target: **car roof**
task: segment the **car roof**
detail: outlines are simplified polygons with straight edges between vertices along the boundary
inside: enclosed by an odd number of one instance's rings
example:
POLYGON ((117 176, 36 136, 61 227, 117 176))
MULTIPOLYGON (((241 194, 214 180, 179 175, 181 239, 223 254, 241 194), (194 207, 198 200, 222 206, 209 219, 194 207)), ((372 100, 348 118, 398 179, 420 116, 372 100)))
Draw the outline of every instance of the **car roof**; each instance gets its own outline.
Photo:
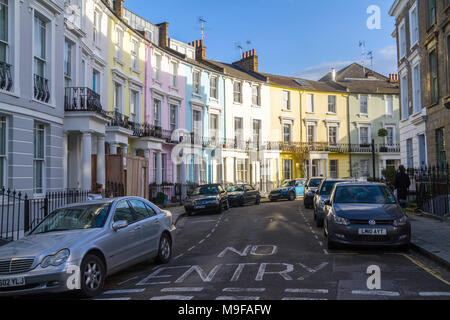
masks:
POLYGON ((386 184, 382 183, 363 182, 340 182, 342 183, 338 183, 336 186, 344 185, 361 186, 386 186, 386 184))
POLYGON ((313 177, 309 178, 310 180, 313 179, 326 179, 323 177, 313 177))

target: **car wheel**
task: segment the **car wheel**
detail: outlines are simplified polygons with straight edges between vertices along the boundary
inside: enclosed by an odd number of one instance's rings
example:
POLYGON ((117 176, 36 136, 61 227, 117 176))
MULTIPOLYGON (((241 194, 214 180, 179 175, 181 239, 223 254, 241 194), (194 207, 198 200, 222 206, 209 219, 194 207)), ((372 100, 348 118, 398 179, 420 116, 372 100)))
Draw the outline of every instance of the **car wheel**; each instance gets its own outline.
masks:
POLYGON ((257 196, 255 204, 258 205, 260 205, 261 199, 262 198, 258 197, 257 196))
POLYGON ((82 261, 80 270, 81 274, 81 296, 87 298, 91 298, 99 295, 102 293, 104 285, 106 272, 105 271, 105 267, 103 261, 97 256, 93 254, 88 254, 82 261))
POLYGON ((291 192, 289 195, 289 201, 294 201, 296 198, 296 196, 294 192, 291 192))
POLYGON ((171 241, 168 235, 164 233, 161 237, 159 245, 158 254, 156 258, 156 262, 159 264, 166 264, 170 261, 172 254, 172 246, 171 241))

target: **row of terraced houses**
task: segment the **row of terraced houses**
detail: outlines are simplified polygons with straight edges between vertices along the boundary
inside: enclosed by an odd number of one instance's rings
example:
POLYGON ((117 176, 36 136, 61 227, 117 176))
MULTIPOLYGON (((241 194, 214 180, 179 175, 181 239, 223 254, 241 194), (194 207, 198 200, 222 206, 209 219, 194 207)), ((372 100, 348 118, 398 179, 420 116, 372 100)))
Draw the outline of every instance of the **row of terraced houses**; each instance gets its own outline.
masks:
POLYGON ((398 166, 402 160, 400 150, 400 111, 398 77, 395 73, 387 77, 356 63, 341 70, 332 69, 318 81, 261 73, 255 49, 244 53, 240 61, 221 62, 208 59, 205 43, 201 40, 185 43, 169 37, 169 23, 153 24, 125 8, 122 0, 0 0, 0 179, 5 187, 20 190, 34 196, 65 189, 76 189, 97 191, 111 183, 122 183, 125 193, 147 197, 151 185, 197 183, 251 183, 266 191, 284 180, 312 176, 343 177, 381 177, 383 168, 398 166), (376 157, 372 158, 372 140, 376 157))

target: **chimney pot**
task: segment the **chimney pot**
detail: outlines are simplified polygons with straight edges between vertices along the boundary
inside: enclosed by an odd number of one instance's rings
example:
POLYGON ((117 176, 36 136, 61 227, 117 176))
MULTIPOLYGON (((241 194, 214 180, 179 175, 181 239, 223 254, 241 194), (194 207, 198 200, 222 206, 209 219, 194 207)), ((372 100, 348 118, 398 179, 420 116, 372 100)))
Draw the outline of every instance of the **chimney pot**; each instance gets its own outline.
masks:
POLYGON ((334 68, 332 68, 332 81, 336 81, 336 69, 334 68))

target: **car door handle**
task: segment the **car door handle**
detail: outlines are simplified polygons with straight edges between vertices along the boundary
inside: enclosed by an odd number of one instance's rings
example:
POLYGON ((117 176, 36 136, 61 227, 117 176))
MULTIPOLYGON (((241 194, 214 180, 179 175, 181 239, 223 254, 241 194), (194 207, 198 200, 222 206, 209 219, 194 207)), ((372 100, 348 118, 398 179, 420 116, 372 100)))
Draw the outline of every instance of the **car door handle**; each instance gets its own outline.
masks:
POLYGON ((157 219, 153 222, 156 224, 159 224, 160 220, 161 219, 157 219))
POLYGON ((141 226, 138 226, 134 228, 134 232, 135 231, 141 230, 141 226))

